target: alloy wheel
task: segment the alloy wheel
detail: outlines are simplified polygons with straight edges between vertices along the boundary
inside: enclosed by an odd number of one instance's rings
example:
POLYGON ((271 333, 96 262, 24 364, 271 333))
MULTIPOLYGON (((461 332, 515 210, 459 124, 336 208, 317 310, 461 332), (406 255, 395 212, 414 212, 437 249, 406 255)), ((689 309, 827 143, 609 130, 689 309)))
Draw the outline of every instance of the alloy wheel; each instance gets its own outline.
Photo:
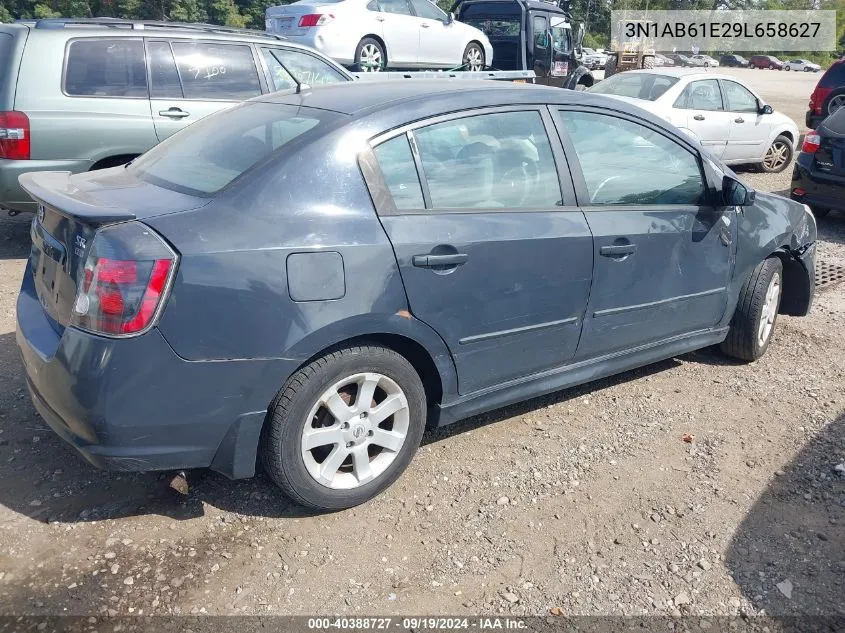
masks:
POLYGON ((772 171, 778 170, 780 168, 787 162, 789 154, 789 148, 786 142, 778 139, 774 141, 768 150, 764 158, 764 163, 767 168, 772 171))
POLYGON ((370 44, 368 43, 363 46, 360 53, 360 66, 364 72, 378 72, 382 70, 382 56, 381 52, 375 44, 370 44))
POLYGON ((410 428, 410 412, 408 398, 396 382, 383 374, 368 372, 346 377, 333 384, 322 393, 311 410, 301 438, 301 456, 308 472, 319 484, 334 489, 350 489, 359 487, 378 478, 396 458, 405 443, 410 428))
POLYGON ((469 71, 481 71, 484 67, 482 51, 476 46, 470 46, 465 55, 464 64, 469 71))
POLYGON ((758 332, 758 342, 760 346, 764 346, 770 337, 777 314, 781 290, 780 273, 775 273, 770 282, 765 297, 764 303, 761 314, 758 332))

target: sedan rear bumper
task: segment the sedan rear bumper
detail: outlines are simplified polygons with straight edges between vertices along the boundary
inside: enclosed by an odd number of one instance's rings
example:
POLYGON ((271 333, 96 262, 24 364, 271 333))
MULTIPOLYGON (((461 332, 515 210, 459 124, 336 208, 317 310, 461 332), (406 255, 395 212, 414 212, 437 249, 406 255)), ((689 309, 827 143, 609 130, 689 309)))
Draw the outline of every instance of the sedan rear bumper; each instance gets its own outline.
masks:
POLYGON ((845 211, 845 177, 821 174, 806 165, 807 160, 802 153, 796 161, 792 178, 790 194, 791 198, 811 207, 845 211), (795 193, 796 189, 805 191, 805 193, 795 193))
POLYGON ((28 266, 17 303, 17 340, 33 404, 50 427, 94 465, 103 469, 126 471, 153 471, 209 467, 234 479, 254 475, 257 444, 270 400, 298 363, 292 360, 226 361, 202 362, 184 360, 176 354, 156 328, 136 338, 110 339, 67 327, 60 334, 48 319, 34 291, 31 272, 28 266))

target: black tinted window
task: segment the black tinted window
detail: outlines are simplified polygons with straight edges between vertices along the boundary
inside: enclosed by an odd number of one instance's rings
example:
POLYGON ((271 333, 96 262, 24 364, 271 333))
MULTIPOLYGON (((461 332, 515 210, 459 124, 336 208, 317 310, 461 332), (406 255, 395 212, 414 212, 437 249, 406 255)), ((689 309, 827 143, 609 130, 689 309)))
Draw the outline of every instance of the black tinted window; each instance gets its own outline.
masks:
POLYGON ((559 116, 573 142, 586 184, 590 205, 698 205, 703 204, 705 189, 697 157, 679 144, 646 126, 612 116, 582 112, 560 111, 559 116), (614 147, 614 152, 608 152, 608 147, 614 147))
POLYGON ((834 63, 825 73, 819 83, 820 86, 833 88, 843 86, 845 86, 845 62, 840 62, 838 63, 834 63))
POLYGON ((260 84, 251 46, 196 42, 171 42, 181 78, 185 98, 194 99, 218 99, 241 100, 261 94, 260 84))
POLYGON ((397 209, 424 209, 424 204, 420 182, 408 141, 404 134, 383 143, 373 149, 397 209))
POLYGON ((144 98, 148 97, 143 45, 142 40, 118 39, 85 39, 70 42, 65 73, 65 90, 69 95, 144 98))
POLYGON ((151 82, 150 93, 152 98, 181 98, 183 95, 178 73, 173 55, 169 43, 165 41, 156 41, 148 43, 151 82))
POLYGON ((414 131, 433 208, 492 208, 515 209, 554 208, 561 200, 560 185, 549 141, 539 113, 526 111, 477 115, 428 126, 414 131))
POLYGON ((217 192, 274 152, 297 140, 318 134, 321 124, 337 117, 334 113, 306 108, 264 103, 247 103, 209 116, 181 130, 134 161, 129 168, 142 178, 161 186, 197 195, 205 195, 217 192))

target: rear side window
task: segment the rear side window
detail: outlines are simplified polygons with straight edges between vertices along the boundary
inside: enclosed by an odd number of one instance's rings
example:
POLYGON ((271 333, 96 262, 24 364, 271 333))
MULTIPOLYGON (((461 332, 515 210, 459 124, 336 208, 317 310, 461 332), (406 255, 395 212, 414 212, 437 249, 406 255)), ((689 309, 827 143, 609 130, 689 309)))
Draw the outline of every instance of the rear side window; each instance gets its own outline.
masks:
POLYGON ((259 95, 261 91, 258 73, 250 46, 202 42, 179 42, 173 41, 172 47, 181 80, 184 97, 188 99, 233 100, 243 100, 259 95))
POLYGON ((309 54, 289 49, 262 49, 273 83, 273 87, 276 91, 295 88, 296 83, 290 74, 299 82, 312 85, 335 83, 347 81, 345 76, 325 62, 309 54))
POLYGON ((298 141, 305 142, 319 134, 322 128, 341 116, 329 111, 267 103, 247 103, 206 117, 175 134, 134 161, 129 168, 141 178, 159 186, 194 195, 207 196, 217 192, 272 154, 298 141))
POLYGON ((412 15, 410 8, 406 0, 379 0, 379 7, 382 12, 397 14, 412 15))
POLYGON ((845 86, 845 62, 839 62, 833 64, 825 73, 819 82, 819 86, 833 88, 845 86))
POLYGON ((703 80, 691 82, 683 91, 676 101, 673 107, 684 109, 688 109, 710 111, 719 111, 723 110, 723 106, 718 81, 714 79, 703 80))
POLYGON ((559 118, 571 139, 581 167, 591 205, 689 205, 698 206, 704 203, 705 187, 697 156, 669 138, 645 126, 609 115, 569 111, 559 111, 559 118), (607 147, 614 147, 613 153, 608 153, 607 147))
POLYGON ((485 114, 452 120, 418 129, 414 133, 430 195, 432 209, 496 208, 515 209, 553 208, 561 202, 561 192, 552 151, 540 114, 534 111, 485 114))
POLYGON ((65 92, 72 96, 147 98, 148 94, 143 44, 141 40, 121 39, 85 39, 71 41, 68 49, 64 80, 65 92))
POLYGON ((425 207, 420 183, 414 161, 406 135, 401 135, 385 142, 375 147, 374 151, 387 185, 392 195, 396 208, 401 210, 416 209, 421 209, 425 207))

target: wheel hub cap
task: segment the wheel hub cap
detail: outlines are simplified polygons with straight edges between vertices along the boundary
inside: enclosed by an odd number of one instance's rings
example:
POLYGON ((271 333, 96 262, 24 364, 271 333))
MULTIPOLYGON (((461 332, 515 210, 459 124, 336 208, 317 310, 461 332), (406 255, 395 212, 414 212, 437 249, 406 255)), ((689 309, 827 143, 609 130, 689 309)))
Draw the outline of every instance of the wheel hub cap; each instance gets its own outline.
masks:
POLYGON ((780 276, 776 273, 771 280, 766 293, 761 315, 758 333, 758 341, 761 346, 767 342, 771 334, 776 317, 779 303, 780 291, 780 276))
POLYGON ((378 478, 395 459, 403 446, 410 426, 410 412, 407 398, 397 383, 387 376, 372 372, 353 375, 338 381, 323 392, 311 410, 301 438, 301 456, 309 474, 320 484, 333 489, 352 489, 378 478))

